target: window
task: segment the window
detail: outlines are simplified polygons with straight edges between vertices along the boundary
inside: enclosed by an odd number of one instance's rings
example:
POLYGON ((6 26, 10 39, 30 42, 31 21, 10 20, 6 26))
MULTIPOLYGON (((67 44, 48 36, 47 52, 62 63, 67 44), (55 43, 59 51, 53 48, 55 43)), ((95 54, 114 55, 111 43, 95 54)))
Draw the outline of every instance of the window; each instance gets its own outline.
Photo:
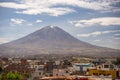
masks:
POLYGON ((39 75, 41 75, 41 72, 39 72, 39 75))
POLYGON ((113 69, 115 67, 113 65, 109 65, 111 66, 109 67, 113 69))
POLYGON ((104 65, 104 68, 109 68, 109 65, 104 65))
POLYGON ((68 73, 68 71, 65 72, 68 73))

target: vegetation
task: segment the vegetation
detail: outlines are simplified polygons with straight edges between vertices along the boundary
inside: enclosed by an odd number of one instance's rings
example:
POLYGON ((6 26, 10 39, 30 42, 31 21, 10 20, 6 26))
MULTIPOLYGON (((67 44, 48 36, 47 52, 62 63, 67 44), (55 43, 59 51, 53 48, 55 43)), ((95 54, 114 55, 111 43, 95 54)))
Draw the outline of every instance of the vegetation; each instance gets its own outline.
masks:
POLYGON ((16 73, 9 72, 8 74, 7 72, 6 78, 9 80, 21 80, 22 78, 22 76, 16 72, 16 73))
POLYGON ((1 74, 3 70, 2 69, 0 66, 0 74, 1 74))
POLYGON ((118 57, 116 61, 113 61, 113 64, 118 65, 120 65, 120 58, 118 57))
POLYGON ((117 60, 115 64, 118 65, 120 65, 120 58, 117 58, 117 60))
POLYGON ((2 76, 0 74, 0 80, 2 80, 2 76))
POLYGON ((4 80, 4 78, 8 80, 22 80, 22 76, 18 73, 17 72, 13 73, 14 72, 8 72, 7 74, 0 76, 0 80, 2 80, 2 77, 4 80))

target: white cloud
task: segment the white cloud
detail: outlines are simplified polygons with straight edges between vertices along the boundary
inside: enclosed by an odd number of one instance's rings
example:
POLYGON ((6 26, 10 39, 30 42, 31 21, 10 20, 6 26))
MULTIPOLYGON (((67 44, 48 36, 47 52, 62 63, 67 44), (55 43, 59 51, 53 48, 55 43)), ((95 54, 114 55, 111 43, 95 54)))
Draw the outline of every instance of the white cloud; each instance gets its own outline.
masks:
POLYGON ((113 39, 120 40, 120 37, 117 37, 113 39))
POLYGON ((43 14, 43 13, 53 16, 57 16, 67 14, 72 12, 76 12, 72 9, 67 7, 59 7, 55 8, 54 6, 60 3, 58 2, 60 1, 57 2, 53 0, 41 0, 43 1, 39 0, 28 0, 30 1, 26 0, 21 0, 19 4, 18 3, 10 2, 4 2, 0 3, 0 7, 4 7, 16 9, 20 9, 20 11, 16 11, 16 13, 23 14, 35 15, 39 14, 43 14))
POLYGON ((100 42, 102 40, 97 39, 92 42, 100 42))
POLYGON ((77 27, 78 27, 82 28, 91 26, 96 24, 104 26, 118 25, 120 25, 120 18, 118 17, 103 17, 99 18, 93 18, 88 20, 84 20, 72 21, 68 22, 76 26, 77 27))
POLYGON ((77 34, 77 37, 89 37, 91 35, 89 34, 77 34))
POLYGON ((28 8, 28 6, 24 4, 19 4, 12 2, 1 2, 0 5, 0 7, 3 7, 16 9, 24 9, 28 8))
POLYGON ((114 35, 116 36, 120 36, 120 33, 116 34, 114 35))
POLYGON ((2 2, 0 3, 0 7, 4 7, 9 8, 18 9, 20 10, 15 13, 19 13, 32 15, 35 15, 45 13, 52 16, 56 16, 63 15, 73 12, 75 12, 75 8, 74 9, 69 6, 75 7, 82 8, 84 8, 93 10, 106 11, 119 11, 119 8, 113 6, 111 5, 116 3, 116 0, 112 1, 114 0, 110 1, 104 0, 98 0, 94 1, 90 0, 17 0, 18 2, 19 3, 11 2, 2 2), (55 7, 56 6, 58 7, 55 7))
POLYGON ((41 20, 36 20, 36 23, 40 23, 44 21, 41 20))
POLYGON ((39 9, 41 8, 37 8, 33 9, 28 9, 24 11, 20 12, 22 11, 18 11, 15 13, 19 13, 32 15, 36 15, 44 13, 46 13, 51 16, 57 16, 64 15, 69 13, 76 12, 72 9, 68 8, 45 8, 39 9))
POLYGON ((31 23, 26 24, 29 26, 30 26, 34 25, 31 23))
POLYGON ((101 33, 106 34, 111 33, 120 32, 120 30, 110 30, 108 31, 104 31, 101 33))
POLYGON ((11 23, 10 22, 11 26, 21 25, 32 26, 34 24, 31 22, 27 21, 23 19, 17 18, 12 18, 10 19, 11 23))
POLYGON ((12 41, 14 39, 10 38, 0 38, 0 44, 6 43, 12 41))
POLYGON ((98 31, 90 33, 84 34, 77 34, 78 37, 96 37, 103 34, 107 34, 111 33, 120 32, 120 30, 111 30, 107 31, 98 31))
POLYGON ((26 21, 23 19, 12 18, 11 21, 12 23, 20 25, 24 23, 26 21))
POLYGON ((102 32, 97 31, 90 34, 94 37, 98 36, 102 34, 102 32))
POLYGON ((88 37, 93 36, 94 37, 98 36, 102 34, 103 33, 99 31, 95 31, 97 32, 94 32, 86 34, 77 34, 78 37, 88 37))
POLYGON ((119 42, 120 38, 109 38, 105 39, 100 39, 100 42, 99 39, 93 40, 92 39, 91 44, 97 45, 105 47, 107 47, 115 49, 120 49, 120 43, 119 42))

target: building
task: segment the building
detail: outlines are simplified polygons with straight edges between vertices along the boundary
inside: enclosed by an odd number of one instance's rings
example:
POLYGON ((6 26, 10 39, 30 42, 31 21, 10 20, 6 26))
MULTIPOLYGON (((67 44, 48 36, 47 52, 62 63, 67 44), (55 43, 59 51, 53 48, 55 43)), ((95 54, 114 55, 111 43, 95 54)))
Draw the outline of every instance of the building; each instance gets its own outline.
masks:
POLYGON ((14 62, 16 63, 11 63, 3 67, 3 73, 14 72, 12 73, 16 72, 20 74, 21 76, 22 74, 22 77, 26 79, 26 78, 30 78, 31 74, 35 71, 34 70, 33 68, 30 68, 30 66, 26 61, 22 60, 22 62, 18 63, 14 62))
POLYGON ((58 68, 60 69, 53 69, 53 76, 69 76, 70 74, 68 69, 58 68))
POLYGON ((89 71, 89 75, 101 76, 99 75, 101 75, 110 77, 108 76, 112 76, 113 79, 120 78, 120 71, 114 70, 100 70, 94 69, 90 69, 89 71))
POLYGON ((117 67, 113 64, 109 63, 106 63, 96 66, 97 69, 104 70, 115 70, 116 68, 117 67))
POLYGON ((55 63, 53 62, 46 62, 45 67, 45 76, 53 76, 53 71, 55 63))
POLYGON ((95 68, 93 66, 93 64, 89 63, 73 63, 73 68, 77 71, 86 71, 91 68, 95 68))
POLYGON ((119 75, 119 73, 120 75, 119 70, 117 70, 116 66, 114 64, 108 63, 104 63, 95 67, 97 68, 95 69, 89 69, 89 73, 90 75, 94 75, 101 76, 101 75, 106 76, 112 76, 113 79, 118 78, 120 77, 119 75))
POLYGON ((32 77, 36 78, 40 78, 44 76, 45 76, 45 72, 44 69, 45 69, 43 64, 37 64, 36 66, 35 64, 34 70, 35 68, 34 74, 33 72, 32 77))

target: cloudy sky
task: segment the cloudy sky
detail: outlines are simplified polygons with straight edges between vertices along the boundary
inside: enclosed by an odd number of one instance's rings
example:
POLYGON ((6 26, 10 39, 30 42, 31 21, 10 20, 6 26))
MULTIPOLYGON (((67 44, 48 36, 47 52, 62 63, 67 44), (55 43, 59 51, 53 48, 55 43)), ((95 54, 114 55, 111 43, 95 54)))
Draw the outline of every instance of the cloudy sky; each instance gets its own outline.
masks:
POLYGON ((68 32, 75 37, 83 41, 96 45, 118 49, 120 49, 120 0, 0 0, 0 44, 1 44, 20 38, 41 28, 49 25, 58 26, 68 32))

